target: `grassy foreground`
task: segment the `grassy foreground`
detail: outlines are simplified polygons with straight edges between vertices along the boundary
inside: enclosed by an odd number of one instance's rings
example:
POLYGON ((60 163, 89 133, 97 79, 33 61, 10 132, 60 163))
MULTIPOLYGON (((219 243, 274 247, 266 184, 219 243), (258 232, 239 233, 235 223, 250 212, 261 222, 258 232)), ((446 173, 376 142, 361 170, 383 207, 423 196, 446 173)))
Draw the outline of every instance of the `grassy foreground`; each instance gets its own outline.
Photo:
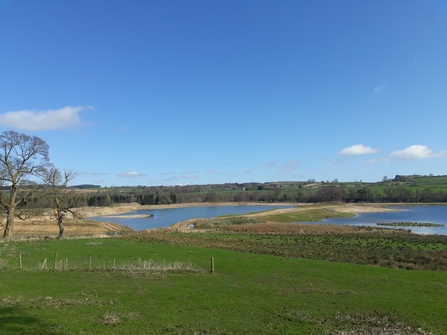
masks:
POLYGON ((447 272, 411 271, 399 269, 259 254, 193 246, 172 245, 148 240, 135 241, 122 239, 88 239, 84 240, 53 240, 29 242, 21 241, 0 243, 0 334, 278 334, 447 334, 447 272), (215 273, 209 273, 211 256, 215 261, 215 273))

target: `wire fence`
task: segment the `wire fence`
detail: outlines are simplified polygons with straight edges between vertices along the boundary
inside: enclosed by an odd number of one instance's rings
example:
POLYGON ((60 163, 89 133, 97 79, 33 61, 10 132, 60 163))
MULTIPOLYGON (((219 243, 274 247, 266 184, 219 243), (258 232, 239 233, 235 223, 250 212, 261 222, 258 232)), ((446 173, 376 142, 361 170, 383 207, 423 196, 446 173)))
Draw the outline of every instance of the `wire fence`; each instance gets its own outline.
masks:
POLYGON ((163 260, 159 261, 153 260, 144 260, 140 258, 134 261, 122 261, 115 258, 102 258, 91 256, 84 258, 59 257, 57 252, 51 256, 38 261, 27 259, 23 259, 21 251, 17 255, 10 254, 8 258, 0 258, 0 269, 7 270, 27 270, 36 271, 34 270, 46 271, 50 270, 57 271, 164 271, 177 271, 204 272, 204 269, 198 268, 192 262, 176 261, 169 261, 163 260))

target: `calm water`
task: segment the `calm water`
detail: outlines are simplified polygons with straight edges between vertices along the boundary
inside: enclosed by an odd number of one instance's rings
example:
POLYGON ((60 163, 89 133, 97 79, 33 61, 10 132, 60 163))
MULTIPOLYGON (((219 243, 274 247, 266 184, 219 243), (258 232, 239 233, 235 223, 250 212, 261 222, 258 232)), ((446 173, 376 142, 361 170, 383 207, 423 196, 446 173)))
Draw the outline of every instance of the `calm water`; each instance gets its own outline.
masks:
POLYGON ((125 213, 121 216, 138 214, 139 215, 147 215, 152 214, 153 218, 120 218, 120 215, 113 218, 106 218, 98 217, 92 218, 92 220, 113 222, 121 225, 125 225, 135 230, 140 230, 154 228, 169 227, 175 223, 194 218, 209 218, 231 214, 244 214, 252 212, 257 212, 267 210, 271 210, 283 208, 291 208, 294 206, 271 206, 254 205, 250 206, 215 206, 195 207, 177 208, 165 209, 143 210, 125 213))
POLYGON ((397 212, 389 212, 367 213, 359 214, 352 218, 325 219, 322 223, 333 224, 345 224, 357 226, 377 226, 376 223, 381 222, 425 222, 441 224, 445 226, 439 227, 401 227, 407 229, 411 229, 412 232, 420 234, 430 234, 447 235, 447 206, 428 206, 400 207, 394 206, 392 207, 400 210, 397 212))
MULTIPOLYGON (((246 214, 246 213, 283 208, 290 208, 293 206, 227 206, 195 207, 145 210, 126 213, 122 216, 135 214, 142 215, 147 215, 152 214, 153 218, 124 218, 119 215, 113 218, 103 218, 99 217, 91 219, 99 221, 109 221, 128 226, 135 230, 141 230, 151 228, 155 228, 168 227, 175 223, 194 218, 210 218, 230 214, 246 214)), ((445 225, 441 227, 401 227, 407 229, 411 229, 414 233, 425 234, 430 234, 447 235, 447 206, 425 206, 403 207, 394 206, 390 208, 400 209, 396 212, 388 212, 366 213, 359 214, 352 218, 342 218, 326 219, 321 223, 332 224, 341 224, 359 226, 377 226, 376 223, 381 222, 427 222, 445 225)), ((311 224, 318 224, 312 221, 311 224)))

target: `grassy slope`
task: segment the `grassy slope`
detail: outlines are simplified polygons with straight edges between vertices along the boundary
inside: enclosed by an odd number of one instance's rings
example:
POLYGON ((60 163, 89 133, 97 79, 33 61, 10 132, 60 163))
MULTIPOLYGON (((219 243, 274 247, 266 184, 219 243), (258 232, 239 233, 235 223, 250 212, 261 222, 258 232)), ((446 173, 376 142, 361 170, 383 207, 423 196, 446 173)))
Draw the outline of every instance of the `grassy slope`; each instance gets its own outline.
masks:
POLYGON ((446 308, 447 294, 447 273, 420 271, 409 271, 358 265, 254 254, 207 248, 145 243, 114 239, 78 240, 0 243, 0 259, 6 260, 8 269, 1 272, 0 291, 0 334, 7 334, 291 334, 333 334, 335 329, 372 329, 381 323, 403 329, 402 323, 416 328, 420 327, 435 334, 447 333, 446 308), (66 271, 36 270, 46 257, 51 266, 56 252, 59 259, 69 258, 69 263, 83 264, 87 267, 88 260, 92 255, 94 268, 110 267, 115 257, 117 265, 126 262, 137 262, 138 258, 145 260, 187 261, 202 269, 209 269, 210 256, 215 258, 216 274, 177 271, 171 272, 66 271), (22 253, 24 270, 18 270, 18 253, 22 253))

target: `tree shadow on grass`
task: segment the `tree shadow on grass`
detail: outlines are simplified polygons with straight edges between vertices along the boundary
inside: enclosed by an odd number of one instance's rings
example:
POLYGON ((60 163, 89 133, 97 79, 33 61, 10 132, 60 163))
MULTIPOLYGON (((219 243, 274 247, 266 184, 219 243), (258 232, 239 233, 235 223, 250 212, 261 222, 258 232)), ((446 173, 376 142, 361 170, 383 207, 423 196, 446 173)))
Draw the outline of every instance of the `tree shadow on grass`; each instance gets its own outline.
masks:
POLYGON ((0 307, 0 334, 5 335, 16 334, 31 335, 36 334, 59 335, 63 334, 53 330, 54 326, 35 317, 30 315, 25 309, 16 307, 0 307))

